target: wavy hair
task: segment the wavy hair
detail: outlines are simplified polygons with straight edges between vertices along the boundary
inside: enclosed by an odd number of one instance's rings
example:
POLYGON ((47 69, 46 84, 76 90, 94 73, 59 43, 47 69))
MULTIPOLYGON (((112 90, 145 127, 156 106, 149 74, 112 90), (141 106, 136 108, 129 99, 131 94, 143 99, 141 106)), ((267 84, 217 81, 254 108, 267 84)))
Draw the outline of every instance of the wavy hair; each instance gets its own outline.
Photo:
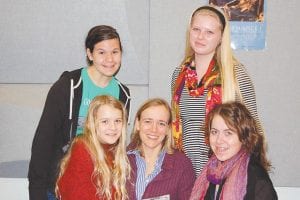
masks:
POLYGON ((206 119, 205 132, 205 139, 207 144, 209 145, 209 139, 212 121, 215 116, 218 115, 225 121, 226 125, 236 131, 238 135, 239 139, 242 143, 242 148, 245 148, 247 152, 255 157, 259 161, 261 165, 266 171, 270 170, 271 165, 266 156, 266 144, 265 137, 259 130, 255 119, 251 115, 249 111, 242 103, 236 102, 230 102, 218 105, 213 109, 211 111, 208 115, 206 119))
POLYGON ((223 11, 214 6, 208 5, 210 6, 203 6, 196 9, 191 16, 190 23, 187 30, 185 55, 181 65, 186 64, 184 63, 191 62, 195 57, 195 53, 190 44, 190 34, 191 26, 195 17, 200 14, 203 15, 208 15, 213 17, 219 21, 220 26, 222 33, 222 39, 220 45, 216 49, 215 56, 218 64, 220 68, 222 80, 222 102, 234 101, 237 94, 242 102, 242 96, 239 89, 234 70, 234 66, 240 64, 235 58, 231 46, 230 33, 230 29, 229 22, 227 17, 223 11))
POLYGON ((171 130, 172 114, 171 109, 168 103, 168 102, 163 99, 159 98, 152 98, 143 103, 137 111, 134 123, 134 127, 131 136, 131 145, 129 145, 129 150, 135 149, 139 149, 142 153, 141 144, 142 142, 140 137, 139 130, 137 130, 136 123, 141 120, 141 116, 144 111, 149 108, 157 106, 163 106, 167 111, 169 115, 168 126, 169 126, 167 135, 163 141, 162 148, 162 150, 166 150, 167 153, 172 154, 174 151, 174 139, 173 139, 171 130))
POLYGON ((65 169, 68 167, 68 163, 70 159, 73 146, 76 142, 81 141, 84 143, 90 154, 94 165, 93 173, 91 178, 94 182, 96 189, 98 197, 104 197, 108 199, 112 199, 111 189, 113 186, 116 190, 114 199, 129 199, 125 187, 127 178, 129 178, 130 169, 128 160, 126 154, 126 126, 127 122, 126 115, 126 111, 122 103, 111 96, 104 95, 95 97, 91 102, 89 108, 83 134, 81 136, 77 136, 73 141, 71 146, 67 153, 62 160, 60 166, 60 172, 57 180, 56 187, 56 194, 59 194, 57 183, 60 178, 64 173, 65 169), (98 124, 97 113, 99 108, 104 105, 108 105, 121 111, 123 120, 122 132, 120 137, 113 147, 114 157, 114 166, 112 170, 107 163, 105 157, 106 157, 105 152, 97 136, 97 130, 98 124))

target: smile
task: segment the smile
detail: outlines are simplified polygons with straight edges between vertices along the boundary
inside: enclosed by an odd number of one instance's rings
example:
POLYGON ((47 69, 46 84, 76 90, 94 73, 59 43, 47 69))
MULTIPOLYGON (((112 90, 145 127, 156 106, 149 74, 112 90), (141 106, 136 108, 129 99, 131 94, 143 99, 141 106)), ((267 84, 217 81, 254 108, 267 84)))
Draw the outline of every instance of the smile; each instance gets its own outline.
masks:
POLYGON ((155 140, 159 138, 159 136, 147 134, 146 136, 150 139, 151 139, 155 140))

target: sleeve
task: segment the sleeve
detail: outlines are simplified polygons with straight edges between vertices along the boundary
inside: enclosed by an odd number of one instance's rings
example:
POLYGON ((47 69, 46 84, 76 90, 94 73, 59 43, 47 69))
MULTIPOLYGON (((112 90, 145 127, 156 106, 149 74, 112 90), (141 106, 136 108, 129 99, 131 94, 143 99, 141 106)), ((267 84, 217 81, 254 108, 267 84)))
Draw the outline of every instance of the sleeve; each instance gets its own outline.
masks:
POLYGON ((47 199, 47 191, 52 183, 51 182, 55 179, 53 171, 57 166, 57 156, 62 149, 58 149, 59 138, 62 137, 62 129, 64 121, 64 116, 69 114, 66 112, 67 103, 70 100, 65 98, 68 92, 64 91, 61 84, 63 80, 58 80, 51 88, 47 96, 43 112, 36 130, 32 145, 28 176, 29 182, 29 195, 31 200, 42 200, 47 199))
POLYGON ((131 99, 130 92, 129 88, 125 86, 125 90, 126 90, 128 96, 126 98, 128 101, 126 105, 126 109, 127 113, 128 121, 129 122, 131 115, 131 99))
POLYGON ((260 180, 256 183, 255 190, 255 200, 262 200, 260 199, 269 200, 276 200, 278 199, 277 194, 271 182, 272 181, 264 180, 260 180))
POLYGON ((173 98, 174 94, 174 89, 175 83, 179 74, 180 70, 179 66, 178 68, 177 66, 173 72, 171 79, 171 98, 173 98))
POLYGON ((93 183, 92 178, 93 171, 94 167, 93 166, 93 162, 90 155, 86 149, 85 145, 78 141, 72 149, 71 156, 67 167, 62 177, 59 182, 59 188, 61 199, 66 200, 97 200, 96 192, 96 188, 93 183))
POLYGON ((195 180, 196 179, 194 171, 190 159, 183 155, 184 157, 184 159, 182 159, 182 172, 179 183, 178 188, 178 199, 181 200, 189 199, 192 191, 195 180))
POLYGON ((251 199, 258 200, 262 199, 267 200, 277 200, 278 198, 272 182, 267 172, 260 165, 254 158, 253 155, 250 159, 248 167, 247 188, 247 192, 245 198, 246 199, 251 199))
POLYGON ((260 122, 257 110, 256 97, 254 86, 244 66, 240 64, 235 66, 235 71, 237 78, 238 83, 242 98, 242 101, 250 112, 253 117, 256 121, 259 129, 259 132, 263 134, 264 132, 260 122))
POLYGON ((121 88, 120 96, 120 100, 124 103, 127 113, 128 122, 130 121, 131 113, 131 99, 130 92, 129 88, 126 85, 122 84, 117 78, 117 80, 119 84, 120 90, 121 88))

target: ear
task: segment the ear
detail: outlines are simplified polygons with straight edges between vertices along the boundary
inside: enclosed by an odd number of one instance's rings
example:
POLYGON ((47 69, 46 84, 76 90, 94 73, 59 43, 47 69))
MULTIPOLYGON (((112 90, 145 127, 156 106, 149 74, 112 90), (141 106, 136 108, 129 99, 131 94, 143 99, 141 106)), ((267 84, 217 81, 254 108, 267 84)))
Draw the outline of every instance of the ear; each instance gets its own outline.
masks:
POLYGON ((88 47, 86 50, 86 53, 90 61, 93 61, 93 58, 92 53, 88 47))
POLYGON ((168 129, 166 130, 166 134, 165 134, 168 138, 168 136, 172 136, 172 130, 171 132, 172 128, 171 123, 168 125, 168 129))
POLYGON ((136 119, 135 121, 135 125, 134 129, 138 131, 140 131, 140 120, 136 119))

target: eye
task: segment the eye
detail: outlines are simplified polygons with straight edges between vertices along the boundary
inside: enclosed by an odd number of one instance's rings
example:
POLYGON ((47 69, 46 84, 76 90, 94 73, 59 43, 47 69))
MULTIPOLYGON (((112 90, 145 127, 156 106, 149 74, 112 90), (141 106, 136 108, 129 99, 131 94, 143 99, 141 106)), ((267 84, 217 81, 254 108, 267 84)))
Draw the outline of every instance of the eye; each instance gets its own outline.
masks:
POLYGON ((227 131, 225 131, 224 134, 226 136, 230 136, 234 134, 235 133, 230 130, 227 131))
POLYGON ((218 131, 214 129, 210 130, 210 135, 217 135, 218 131))
POLYGON ((167 122, 161 121, 159 121, 158 125, 163 128, 167 127, 167 122))
POLYGON ((199 28, 195 27, 194 28, 193 26, 192 31, 199 32, 201 30, 199 28))
POLYGON ((104 119, 99 122, 102 124, 107 125, 109 122, 107 119, 104 119))
POLYGON ((152 122, 153 121, 149 119, 145 119, 144 118, 143 123, 147 124, 151 124, 152 122))
POLYGON ((115 123, 120 124, 123 122, 122 119, 117 119, 116 118, 115 123))
POLYGON ((104 51, 100 51, 99 50, 98 54, 102 55, 106 53, 104 51))
POLYGON ((120 52, 120 50, 115 50, 114 49, 113 54, 119 54, 120 52))

